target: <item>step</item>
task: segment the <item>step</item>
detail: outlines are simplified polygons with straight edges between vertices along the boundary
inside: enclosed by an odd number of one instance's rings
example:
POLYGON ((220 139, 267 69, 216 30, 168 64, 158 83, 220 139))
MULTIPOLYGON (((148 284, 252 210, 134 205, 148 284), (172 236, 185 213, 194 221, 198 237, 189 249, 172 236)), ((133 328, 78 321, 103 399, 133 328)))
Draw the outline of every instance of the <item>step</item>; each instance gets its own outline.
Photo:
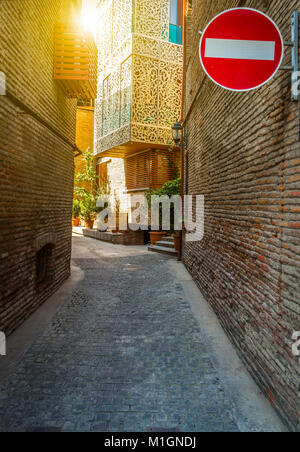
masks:
POLYGON ((174 248, 174 241, 170 242, 172 241, 158 241, 160 242, 156 242, 156 245, 160 247, 170 248, 174 248))
POLYGON ((152 252, 156 252, 162 254, 168 255, 176 257, 178 256, 178 252, 174 249, 176 248, 167 248, 155 245, 152 245, 148 247, 148 250, 152 252))
POLYGON ((83 230, 86 228, 82 227, 74 227, 76 226, 72 227, 72 231, 74 234, 83 236, 83 230))
POLYGON ((124 244, 124 236, 122 233, 102 232, 96 229, 83 229, 83 235, 90 238, 106 242, 110 242, 114 244, 124 244))
POLYGON ((167 242, 174 243, 174 241, 173 237, 169 236, 164 236, 166 237, 162 237, 162 241, 167 242))

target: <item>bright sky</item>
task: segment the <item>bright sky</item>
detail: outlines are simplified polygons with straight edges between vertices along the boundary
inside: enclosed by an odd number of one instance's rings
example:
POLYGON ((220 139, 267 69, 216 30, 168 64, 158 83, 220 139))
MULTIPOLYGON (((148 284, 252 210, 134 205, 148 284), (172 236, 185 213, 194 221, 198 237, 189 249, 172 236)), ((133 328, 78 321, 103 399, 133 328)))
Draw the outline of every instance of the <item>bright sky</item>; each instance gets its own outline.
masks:
POLYGON ((96 7, 99 2, 99 0, 83 0, 82 15, 82 19, 85 29, 93 33, 95 38, 96 38, 96 33, 97 11, 96 7))

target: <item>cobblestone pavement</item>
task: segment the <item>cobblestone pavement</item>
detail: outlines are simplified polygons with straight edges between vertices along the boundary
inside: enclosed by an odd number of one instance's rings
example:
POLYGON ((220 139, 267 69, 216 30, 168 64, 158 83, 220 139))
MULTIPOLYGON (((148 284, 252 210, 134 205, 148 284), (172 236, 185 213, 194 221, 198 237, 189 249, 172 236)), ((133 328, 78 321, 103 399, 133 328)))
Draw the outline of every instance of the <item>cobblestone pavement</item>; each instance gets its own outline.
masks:
MULTIPOLYGON (((151 429, 176 429, 180 431, 238 431, 237 426, 233 418, 233 410, 204 344, 198 324, 183 293, 183 289, 172 274, 165 257, 132 248, 108 247, 99 246, 98 251, 94 251, 95 245, 85 254, 75 253, 74 264, 83 270, 85 276, 69 298, 65 300, 42 336, 37 339, 21 359, 14 372, 0 390, 0 431, 27 431, 57 428, 66 431, 147 431, 151 429)), ((76 238, 80 247, 84 239, 76 238)))

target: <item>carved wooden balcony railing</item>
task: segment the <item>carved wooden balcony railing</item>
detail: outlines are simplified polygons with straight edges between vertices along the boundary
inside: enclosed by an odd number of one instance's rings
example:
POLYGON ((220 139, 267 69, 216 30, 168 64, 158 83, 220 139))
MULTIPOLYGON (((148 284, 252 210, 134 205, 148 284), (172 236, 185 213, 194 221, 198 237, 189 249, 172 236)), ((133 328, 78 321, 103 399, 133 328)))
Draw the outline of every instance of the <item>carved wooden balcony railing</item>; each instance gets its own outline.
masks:
POLYGON ((57 24, 55 28, 55 45, 54 68, 54 79, 60 83, 65 93, 68 98, 76 98, 80 100, 88 100, 97 98, 97 48, 92 35, 82 30, 78 26, 67 24, 57 24))

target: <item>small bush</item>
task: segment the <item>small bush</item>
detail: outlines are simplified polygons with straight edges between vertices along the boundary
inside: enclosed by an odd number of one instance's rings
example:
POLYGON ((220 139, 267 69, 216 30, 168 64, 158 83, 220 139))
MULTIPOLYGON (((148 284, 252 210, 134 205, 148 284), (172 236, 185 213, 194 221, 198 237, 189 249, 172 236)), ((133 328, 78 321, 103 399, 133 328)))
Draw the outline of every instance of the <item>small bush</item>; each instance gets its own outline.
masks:
MULTIPOLYGON (((163 187, 155 191, 152 189, 148 190, 145 195, 148 202, 149 207, 151 207, 151 197, 154 196, 167 196, 171 198, 173 196, 180 196, 181 194, 181 178, 180 178, 168 182, 163 185, 163 187)), ((171 228, 169 232, 175 232, 174 225, 174 206, 172 202, 171 207, 171 212, 170 216, 171 222, 171 228)), ((160 204, 160 231, 162 228, 162 207, 160 204)))
POLYGON ((80 217, 81 210, 80 201, 77 199, 73 199, 73 203, 72 214, 73 218, 76 219, 80 217))
POLYGON ((150 206, 151 202, 151 196, 155 195, 156 196, 169 196, 169 197, 177 195, 180 196, 181 194, 181 178, 170 181, 169 181, 162 186, 163 187, 155 191, 151 189, 146 192, 146 197, 149 204, 150 206))
POLYGON ((91 195, 87 194, 86 194, 80 203, 81 212, 80 217, 85 221, 90 221, 95 219, 100 211, 96 204, 96 198, 91 195))

